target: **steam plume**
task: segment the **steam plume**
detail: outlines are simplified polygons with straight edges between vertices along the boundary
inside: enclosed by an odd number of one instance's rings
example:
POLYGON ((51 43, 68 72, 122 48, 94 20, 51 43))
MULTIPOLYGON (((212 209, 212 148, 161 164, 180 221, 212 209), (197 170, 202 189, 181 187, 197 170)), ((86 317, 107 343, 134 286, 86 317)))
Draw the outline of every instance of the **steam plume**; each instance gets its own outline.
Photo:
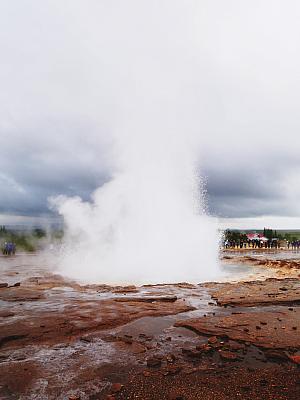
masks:
POLYGON ((193 87, 197 80, 193 78, 196 66, 193 57, 189 25, 192 20, 192 10, 189 5, 187 13, 183 2, 181 8, 176 7, 162 10, 171 22, 165 21, 160 14, 156 14, 157 2, 148 3, 149 13, 141 31, 134 31, 137 20, 141 17, 137 3, 133 2, 137 8, 130 21, 125 21, 119 29, 128 40, 128 53, 124 59, 124 48, 113 40, 111 44, 115 63, 119 54, 122 59, 117 70, 109 73, 107 77, 112 82, 108 97, 114 99, 113 116, 108 122, 113 140, 111 180, 95 191, 89 204, 76 197, 71 199, 61 196, 51 201, 64 218, 66 230, 65 249, 61 264, 62 271, 67 275, 87 281, 95 281, 107 283, 150 283, 188 281, 193 282, 214 277, 216 273, 217 235, 215 224, 204 212, 204 200, 199 189, 200 181, 197 170, 199 146, 201 149, 201 127, 198 121, 197 92, 193 87), (165 22, 170 29, 166 29, 165 22))

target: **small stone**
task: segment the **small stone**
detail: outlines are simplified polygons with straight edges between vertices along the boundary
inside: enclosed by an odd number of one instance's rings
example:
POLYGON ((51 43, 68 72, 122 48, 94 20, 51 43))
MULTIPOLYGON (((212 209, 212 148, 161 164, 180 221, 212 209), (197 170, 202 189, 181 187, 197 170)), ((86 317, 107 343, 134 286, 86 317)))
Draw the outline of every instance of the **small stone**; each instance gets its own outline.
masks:
POLYGON ((286 361, 288 359, 287 355, 283 352, 276 350, 266 350, 265 353, 265 355, 268 359, 280 361, 286 361))
POLYGON ((173 354, 168 354, 166 357, 166 359, 168 363, 174 363, 176 359, 175 355, 173 354))
POLYGON ((11 317, 15 315, 13 312, 6 311, 2 310, 4 311, 0 311, 0 317, 4 318, 11 317))
POLYGON ((193 373, 198 371, 198 369, 196 368, 185 368, 184 373, 186 374, 184 375, 189 375, 193 373))
POLYGON ((87 337, 81 337, 80 340, 81 341, 88 343, 92 342, 92 339, 87 337))
POLYGON ((224 360, 227 361, 237 361, 239 359, 237 355, 236 354, 229 351, 219 350, 220 357, 224 360))
POLYGON ((76 395, 71 395, 70 397, 69 395, 69 400, 80 400, 80 397, 76 395))
POLYGON ((120 392, 124 385, 123 385, 119 383, 114 383, 111 388, 111 390, 113 393, 117 393, 120 392))
POLYGON ((229 340, 227 344, 226 342, 226 348, 230 350, 231 351, 236 351, 243 350, 245 349, 245 345, 231 340, 229 340))
POLYGON ((268 381, 266 379, 262 379, 259 381, 261 386, 267 386, 268 385, 268 381))
POLYGON ((8 287, 8 283, 0 283, 0 288, 7 288, 8 287))
POLYGON ((185 400, 185 397, 184 396, 177 393, 178 394, 170 394, 168 398, 170 400, 185 400))
POLYGON ((179 373, 182 369, 182 367, 180 366, 172 365, 168 365, 167 368, 162 371, 162 373, 164 376, 171 375, 175 375, 179 373))
POLYGON ((209 338, 208 341, 209 344, 215 344, 219 341, 218 340, 216 336, 213 336, 209 338))
POLYGON ((214 349, 208 344, 204 344, 196 346, 196 350, 201 352, 206 353, 210 352, 214 349))
POLYGON ((125 336, 120 338, 121 341, 127 344, 132 344, 133 342, 132 338, 125 335, 125 336))
POLYGON ((241 387, 242 391, 247 392, 251 391, 251 387, 249 386, 243 386, 241 387))
POLYGON ((148 367, 153 368, 160 367, 162 363, 160 359, 156 357, 152 357, 152 358, 147 359, 147 365, 148 367))
POLYGON ((182 352, 182 353, 189 357, 190 358, 201 358, 202 356, 202 351, 199 351, 191 349, 184 349, 183 347, 182 352))
POLYGON ((294 356, 289 356, 289 359, 298 365, 300 365, 300 355, 292 355, 294 356))
POLYGON ((130 350, 131 351, 135 354, 141 354, 146 352, 146 347, 140 343, 136 342, 134 342, 131 347, 130 350))

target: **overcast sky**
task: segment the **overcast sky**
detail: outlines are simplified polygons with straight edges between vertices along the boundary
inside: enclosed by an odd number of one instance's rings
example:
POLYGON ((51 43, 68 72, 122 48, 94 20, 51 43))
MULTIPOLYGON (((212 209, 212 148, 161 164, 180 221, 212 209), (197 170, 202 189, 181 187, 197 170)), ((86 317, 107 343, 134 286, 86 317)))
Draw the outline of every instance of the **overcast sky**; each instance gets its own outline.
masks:
POLYGON ((47 197, 60 194, 78 195, 88 200, 93 190, 110 178, 114 172, 114 133, 126 109, 133 101, 137 87, 143 87, 146 95, 150 90, 154 102, 160 99, 159 90, 169 90, 170 100, 180 97, 185 110, 192 110, 191 124, 185 129, 193 129, 199 137, 199 165, 206 182, 208 207, 211 214, 220 217, 225 225, 279 223, 280 227, 297 225, 300 217, 300 109, 300 3, 296 0, 226 0, 151 0, 10 0, 0 0, 0 212, 3 221, 21 216, 34 217, 49 213, 47 197))

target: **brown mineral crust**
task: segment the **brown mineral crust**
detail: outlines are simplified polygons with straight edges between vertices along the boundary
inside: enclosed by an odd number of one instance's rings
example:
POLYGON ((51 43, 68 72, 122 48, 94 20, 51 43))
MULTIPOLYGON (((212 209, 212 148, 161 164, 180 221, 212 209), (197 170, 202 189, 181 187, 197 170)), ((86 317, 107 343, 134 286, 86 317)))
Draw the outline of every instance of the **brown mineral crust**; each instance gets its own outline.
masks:
POLYGON ((123 340, 119 340, 115 342, 115 344, 116 348, 135 354, 141 354, 146 352, 147 348, 142 344, 137 342, 133 342, 129 343, 130 342, 124 342, 123 340))
MULTIPOLYGON (((65 302, 63 311, 55 309, 51 309, 51 305, 45 300, 44 308, 31 311, 27 310, 26 318, 22 317, 21 311, 19 317, 14 319, 1 326, 0 339, 0 346, 21 346, 31 343, 58 343, 65 340, 69 341, 85 333, 99 331, 125 324, 133 320, 146 316, 161 316, 175 314, 194 309, 181 300, 162 302, 157 301, 153 302, 134 301, 120 302, 111 299, 87 301, 74 300, 70 303, 65 302)), ((30 292, 28 300, 32 301, 32 295, 30 292)), ((38 303, 43 304, 43 300, 38 303)))
POLYGON ((254 266, 264 266, 268 268, 283 269, 289 270, 292 269, 300 269, 300 261, 297 259, 279 259, 259 258, 255 257, 246 255, 242 256, 233 256, 223 255, 221 259, 225 261, 232 262, 239 264, 243 263, 246 264, 250 264, 254 266))
POLYGON ((186 282, 179 282, 177 283, 167 283, 149 284, 145 284, 141 287, 148 288, 152 288, 169 287, 176 287, 186 289, 197 289, 198 287, 198 285, 193 284, 186 282))
POLYGON ((174 296, 159 296, 161 297, 155 296, 157 297, 125 297, 115 298, 114 301, 119 302, 128 302, 135 303, 144 302, 148 303, 163 302, 168 302, 172 303, 176 301, 178 297, 174 296))
POLYGON ((96 291, 100 293, 103 293, 112 292, 114 288, 112 286, 104 284, 87 284, 80 287, 84 290, 91 290, 96 291))
POLYGON ((8 311, 4 310, 0 310, 0 318, 6 318, 11 317, 15 315, 14 313, 7 310, 8 311))
POLYGON ((263 281, 242 282, 236 283, 221 283, 207 284, 205 285, 211 292, 212 297, 216 300, 217 304, 221 306, 241 306, 246 307, 272 304, 273 305, 293 305, 300 304, 300 280, 295 278, 278 279, 270 278, 263 281))
POLYGON ((14 400, 20 398, 19 394, 24 394, 31 385, 35 380, 39 374, 38 366, 34 363, 26 360, 15 363, 7 363, 0 365, 1 386, 0 387, 0 398, 5 400, 10 399, 14 400))
POLYGON ((0 300, 4 301, 13 302, 30 301, 34 301, 39 300, 45 298, 44 294, 34 289, 30 289, 21 287, 7 287, 9 288, 2 289, 0 292, 0 300))
POLYGON ((139 291, 139 290, 136 286, 132 285, 128 285, 130 286, 118 286, 112 289, 112 292, 115 293, 138 293, 139 291))
POLYGON ((85 290, 85 286, 80 285, 74 281, 66 279, 60 275, 56 274, 51 274, 49 273, 44 276, 37 276, 25 279, 21 284, 22 287, 38 291, 42 291, 51 289, 56 288, 72 288, 77 291, 81 292, 85 290))
POLYGON ((237 341, 248 342, 260 347, 274 349, 300 349, 300 336, 298 331, 292 328, 296 326, 300 330, 300 309, 296 309, 292 311, 287 310, 279 311, 269 311, 247 312, 239 314, 233 314, 222 316, 210 316, 194 319, 184 320, 176 322, 175 326, 180 327, 184 327, 193 331, 200 335, 212 335, 220 337, 226 337, 237 341), (259 323, 262 321, 263 325, 259 323))
POLYGON ((173 286, 185 289, 197 289, 198 287, 199 286, 186 282, 179 282, 181 283, 177 283, 173 285, 173 286))

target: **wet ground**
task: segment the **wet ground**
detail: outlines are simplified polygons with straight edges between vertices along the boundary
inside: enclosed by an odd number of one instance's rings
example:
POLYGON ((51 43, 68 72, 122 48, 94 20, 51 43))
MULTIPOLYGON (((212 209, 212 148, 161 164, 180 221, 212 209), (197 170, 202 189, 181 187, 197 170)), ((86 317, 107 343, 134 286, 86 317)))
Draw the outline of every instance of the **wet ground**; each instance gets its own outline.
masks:
POLYGON ((183 283, 171 285, 112 287, 105 285, 81 285, 50 272, 49 263, 42 255, 22 256, 0 259, 0 399, 83 399, 146 399, 186 399, 300 399, 300 295, 299 264, 295 257, 245 255, 226 253, 221 268, 223 282, 194 285, 183 283))
POLYGON ((300 250, 289 249, 287 248, 274 249, 270 248, 271 249, 261 248, 252 248, 234 249, 230 248, 232 249, 227 249, 222 253, 232 255, 254 256, 272 259, 274 258, 279 259, 299 259, 300 257, 300 250))

